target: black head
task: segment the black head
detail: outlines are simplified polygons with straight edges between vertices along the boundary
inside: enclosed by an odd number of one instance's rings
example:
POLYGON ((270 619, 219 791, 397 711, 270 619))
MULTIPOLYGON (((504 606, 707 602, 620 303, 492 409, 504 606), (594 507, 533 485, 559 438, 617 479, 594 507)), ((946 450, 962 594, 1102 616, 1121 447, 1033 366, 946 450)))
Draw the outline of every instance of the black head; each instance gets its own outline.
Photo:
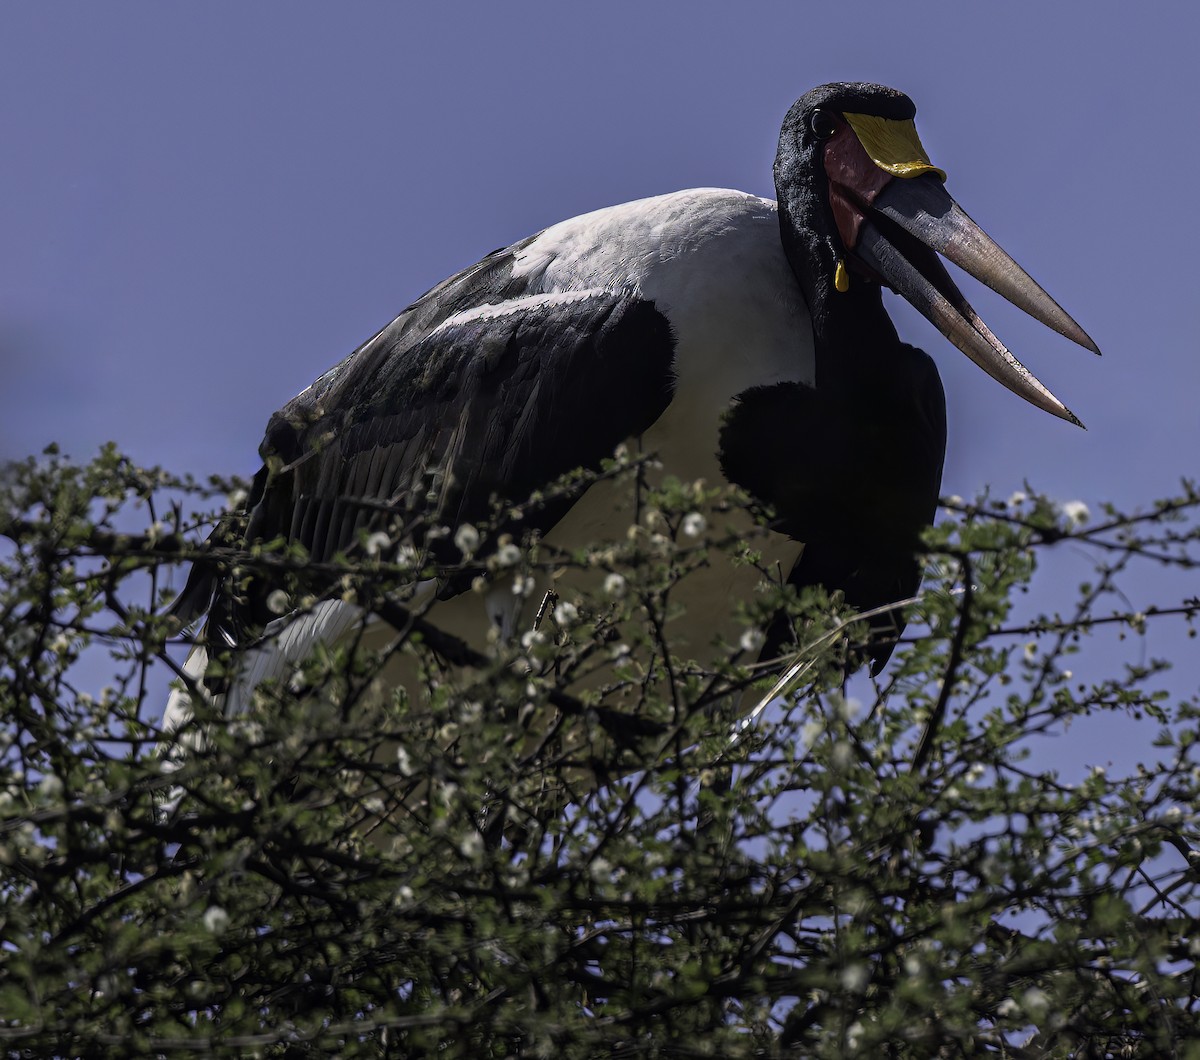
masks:
POLYGON ((843 124, 843 113, 861 113, 898 121, 914 119, 916 108, 909 96, 889 87, 867 83, 837 82, 818 86, 799 98, 790 108, 782 124, 774 171, 784 246, 815 316, 823 311, 833 288, 838 261, 845 261, 848 252, 838 232, 830 201, 828 174, 825 167, 825 146, 843 124))
MULTIPOLYGON (((880 85, 862 82, 833 82, 816 87, 798 99, 789 110, 783 122, 783 135, 799 126, 810 127, 813 113, 822 109, 838 113, 848 112, 869 114, 892 120, 909 120, 915 118, 916 106, 908 96, 898 90, 880 85)), ((800 140, 794 130, 793 139, 800 140)))
POLYGON ((880 299, 880 284, 894 288, 972 359, 1011 390, 1048 412, 1077 423, 1073 415, 1014 358, 976 315, 937 257, 944 255, 1039 320, 1087 348, 1099 352, 1089 337, 1035 282, 962 211, 944 189, 945 173, 932 165, 916 133, 914 102, 897 90, 868 83, 830 83, 807 92, 789 110, 783 122, 774 169, 783 247, 810 307, 819 358, 864 348, 880 349, 899 342, 880 299))

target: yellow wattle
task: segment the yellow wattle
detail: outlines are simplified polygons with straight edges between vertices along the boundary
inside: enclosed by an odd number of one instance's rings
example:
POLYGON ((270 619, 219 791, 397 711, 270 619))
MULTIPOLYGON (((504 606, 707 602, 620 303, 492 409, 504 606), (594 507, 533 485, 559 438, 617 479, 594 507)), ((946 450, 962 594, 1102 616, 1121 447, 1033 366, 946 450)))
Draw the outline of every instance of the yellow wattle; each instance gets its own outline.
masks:
POLYGON ((834 280, 835 288, 838 292, 843 293, 849 290, 850 283, 849 274, 844 262, 839 259, 836 264, 834 280))

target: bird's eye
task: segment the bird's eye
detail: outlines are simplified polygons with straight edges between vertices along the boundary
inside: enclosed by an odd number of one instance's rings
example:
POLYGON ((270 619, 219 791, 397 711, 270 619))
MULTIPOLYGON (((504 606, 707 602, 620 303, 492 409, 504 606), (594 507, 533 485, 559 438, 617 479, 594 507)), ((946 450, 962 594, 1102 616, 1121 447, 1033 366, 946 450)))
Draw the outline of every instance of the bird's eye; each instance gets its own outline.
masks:
POLYGON ((811 115, 810 124, 812 131, 819 139, 824 140, 830 138, 836 132, 837 126, 834 116, 830 112, 818 109, 811 115))

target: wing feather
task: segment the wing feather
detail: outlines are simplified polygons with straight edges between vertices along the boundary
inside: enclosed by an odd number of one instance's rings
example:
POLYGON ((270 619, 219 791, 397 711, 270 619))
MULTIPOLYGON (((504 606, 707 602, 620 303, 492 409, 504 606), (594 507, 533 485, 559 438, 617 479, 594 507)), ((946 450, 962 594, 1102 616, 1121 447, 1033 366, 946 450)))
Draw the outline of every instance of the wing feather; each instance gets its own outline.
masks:
MULTIPOLYGON (((665 411, 672 395, 674 339, 668 322, 652 303, 623 292, 595 289, 579 292, 530 292, 530 277, 514 279, 512 265, 520 245, 497 253, 432 290, 271 418, 260 452, 265 460, 242 518, 245 543, 280 537, 304 546, 313 560, 325 561, 355 545, 362 530, 388 522, 391 511, 420 515, 424 528, 486 519, 495 497, 516 502, 576 467, 596 467, 621 442, 646 430, 665 411)), ((228 640, 240 644, 270 620, 264 601, 272 586, 251 584, 245 593, 211 608, 228 640)), ((530 525, 547 531, 570 506, 560 502, 538 513, 530 525)), ((204 595, 194 570, 184 594, 194 603, 204 595)), ((224 589, 213 581, 207 602, 217 603, 224 589)))

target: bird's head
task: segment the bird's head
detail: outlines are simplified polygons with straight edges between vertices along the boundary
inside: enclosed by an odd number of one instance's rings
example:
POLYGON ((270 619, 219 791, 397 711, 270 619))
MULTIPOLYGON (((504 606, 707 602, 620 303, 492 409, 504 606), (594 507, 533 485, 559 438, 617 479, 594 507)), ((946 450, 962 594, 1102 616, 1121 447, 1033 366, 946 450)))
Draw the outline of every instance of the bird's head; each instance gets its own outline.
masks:
POLYGON ((1079 420, 1004 347, 970 306, 937 256, 943 255, 1038 320, 1095 353, 1100 351, 1078 324, 958 206, 944 188, 945 173, 931 163, 916 133, 914 103, 895 89, 864 83, 832 83, 813 89, 793 104, 783 123, 774 171, 784 246, 808 300, 819 338, 862 309, 862 295, 877 299, 880 284, 901 294, 963 352, 1010 390, 1048 412, 1077 424, 1079 420))

